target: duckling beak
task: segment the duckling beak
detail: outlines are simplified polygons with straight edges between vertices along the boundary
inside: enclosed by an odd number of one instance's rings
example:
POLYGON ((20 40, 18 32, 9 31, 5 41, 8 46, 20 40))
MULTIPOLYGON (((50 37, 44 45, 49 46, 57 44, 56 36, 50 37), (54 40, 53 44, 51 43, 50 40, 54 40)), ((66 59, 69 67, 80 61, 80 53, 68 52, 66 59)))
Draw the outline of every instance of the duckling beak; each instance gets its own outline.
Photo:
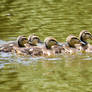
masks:
POLYGON ((40 46, 45 43, 41 41, 40 40, 38 44, 37 42, 37 46, 40 46))
POLYGON ((63 44, 59 42, 57 42, 58 47, 59 46, 63 46, 63 44))
POLYGON ((29 42, 28 40, 28 44, 31 44, 30 40, 29 42))
POLYGON ((44 44, 43 43, 45 42, 42 42, 40 39, 39 42, 40 44, 44 44))
POLYGON ((87 44, 82 41, 80 41, 80 45, 85 45, 87 44))
POLYGON ((24 45, 28 43, 28 40, 24 40, 24 45))
POLYGON ((28 41, 23 45, 28 48, 29 46, 30 48, 30 45, 28 41))

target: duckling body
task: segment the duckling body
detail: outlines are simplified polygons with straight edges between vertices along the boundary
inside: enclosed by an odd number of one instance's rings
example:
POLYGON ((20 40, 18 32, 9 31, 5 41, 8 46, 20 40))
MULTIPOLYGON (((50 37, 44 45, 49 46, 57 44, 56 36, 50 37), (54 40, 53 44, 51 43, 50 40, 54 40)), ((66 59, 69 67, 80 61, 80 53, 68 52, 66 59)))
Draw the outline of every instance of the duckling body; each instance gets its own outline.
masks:
POLYGON ((29 50, 29 54, 32 56, 43 56, 43 52, 41 48, 36 46, 37 47, 30 48, 29 50))
POLYGON ((65 52, 64 45, 63 43, 62 45, 58 46, 56 45, 51 47, 55 54, 60 54, 65 52))
POLYGON ((11 52, 13 50, 13 46, 17 46, 17 43, 15 42, 11 42, 6 44, 0 45, 0 52, 11 52))
POLYGON ((35 47, 25 48, 27 47, 19 48, 20 47, 13 48, 14 52, 15 52, 20 55, 24 55, 37 56, 42 56, 43 54, 43 52, 41 48, 36 46, 35 47))

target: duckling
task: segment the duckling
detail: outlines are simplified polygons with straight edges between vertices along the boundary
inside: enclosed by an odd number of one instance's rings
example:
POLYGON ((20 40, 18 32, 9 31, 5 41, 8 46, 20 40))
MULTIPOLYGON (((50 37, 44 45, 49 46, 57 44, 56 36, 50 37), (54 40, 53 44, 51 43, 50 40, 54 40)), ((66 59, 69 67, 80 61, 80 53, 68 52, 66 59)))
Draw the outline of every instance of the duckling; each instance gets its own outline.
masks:
POLYGON ((89 43, 88 45, 87 39, 91 39, 92 41, 92 34, 89 32, 85 30, 84 30, 80 32, 79 37, 81 42, 84 42, 80 45, 82 46, 79 46, 80 50, 84 52, 84 51, 87 52, 92 52, 92 47, 89 43))
POLYGON ((76 44, 82 44, 82 43, 77 37, 73 35, 69 35, 66 39, 66 43, 64 44, 65 52, 66 53, 74 54, 74 53, 78 52, 78 49, 76 48, 76 44))
POLYGON ((34 34, 33 34, 29 36, 28 39, 30 46, 28 47, 32 46, 30 47, 35 46, 39 46, 37 45, 42 44, 41 40, 40 40, 39 36, 37 36, 34 34))
POLYGON ((17 47, 21 47, 19 48, 24 47, 25 47, 25 44, 28 43, 28 39, 24 36, 19 36, 17 39, 17 47))
POLYGON ((17 38, 16 45, 13 46, 12 52, 16 52, 16 53, 21 54, 24 53, 22 54, 27 53, 28 53, 27 48, 26 50, 26 45, 24 45, 28 43, 28 39, 24 36, 20 36, 17 38))
MULTIPOLYGON (((17 46, 17 44, 18 46, 17 41, 13 41, 15 42, 11 42, 6 44, 0 45, 0 52, 11 52, 13 48, 13 46, 17 46)), ((20 44, 19 43, 19 45, 20 45, 20 44)))
POLYGON ((64 50, 63 45, 60 45, 58 41, 57 43, 57 40, 55 38, 51 37, 47 37, 44 41, 44 46, 42 47, 43 53, 43 55, 48 56, 53 56, 59 53, 62 53, 63 48, 64 50))
POLYGON ((0 52, 12 52, 12 51, 14 47, 23 47, 25 46, 22 44, 25 44, 21 41, 25 39, 25 42, 27 40, 25 36, 19 36, 16 41, 5 44, 1 45, 0 48, 0 52))

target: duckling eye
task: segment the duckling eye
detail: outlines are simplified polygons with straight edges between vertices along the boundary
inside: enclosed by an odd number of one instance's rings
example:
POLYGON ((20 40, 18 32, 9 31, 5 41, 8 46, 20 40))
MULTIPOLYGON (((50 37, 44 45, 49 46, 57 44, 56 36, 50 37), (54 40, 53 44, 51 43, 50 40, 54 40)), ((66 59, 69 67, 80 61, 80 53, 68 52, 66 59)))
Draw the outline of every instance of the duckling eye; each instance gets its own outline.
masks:
POLYGON ((22 39, 25 40, 27 40, 27 38, 22 39))
POLYGON ((24 43, 28 42, 29 41, 25 38, 21 41, 24 43))

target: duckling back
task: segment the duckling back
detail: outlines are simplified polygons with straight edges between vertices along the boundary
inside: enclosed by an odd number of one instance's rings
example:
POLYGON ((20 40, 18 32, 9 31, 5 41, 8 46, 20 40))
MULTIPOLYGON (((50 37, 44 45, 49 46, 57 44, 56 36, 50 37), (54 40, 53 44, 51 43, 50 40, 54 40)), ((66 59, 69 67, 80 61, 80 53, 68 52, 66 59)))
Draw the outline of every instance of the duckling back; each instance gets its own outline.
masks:
POLYGON ((0 48, 0 52, 11 52, 13 50, 13 46, 16 45, 17 47, 17 43, 15 42, 9 42, 11 43, 1 45, 0 48))

